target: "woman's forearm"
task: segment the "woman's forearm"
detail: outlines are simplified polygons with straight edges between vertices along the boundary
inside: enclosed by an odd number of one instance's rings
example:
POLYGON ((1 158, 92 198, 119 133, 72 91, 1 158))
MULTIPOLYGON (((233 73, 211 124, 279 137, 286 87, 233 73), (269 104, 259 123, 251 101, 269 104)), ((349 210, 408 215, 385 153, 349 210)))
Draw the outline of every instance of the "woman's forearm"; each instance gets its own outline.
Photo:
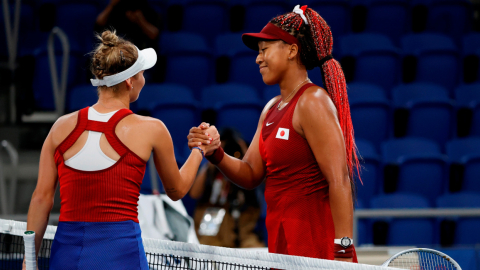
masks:
POLYGON ((255 188, 261 184, 263 180, 263 176, 256 175, 254 169, 251 164, 247 161, 238 159, 225 154, 221 162, 217 166, 220 171, 232 182, 238 186, 250 190, 255 188))
POLYGON ((44 234, 48 224, 49 216, 51 210, 53 206, 53 196, 52 198, 36 196, 34 192, 31 201, 29 208, 27 219, 27 230, 35 232, 35 244, 36 256, 38 256, 39 249, 40 249, 44 234))
POLYGON ((203 194, 205 187, 205 183, 207 176, 208 164, 207 166, 203 166, 196 177, 194 182, 189 192, 190 197, 194 199, 200 199, 203 194))
POLYGON ((202 154, 197 150, 193 150, 187 160, 181 168, 180 173, 181 179, 178 179, 178 183, 175 186, 177 187, 170 187, 172 188, 165 187, 165 191, 170 198, 175 201, 180 199, 184 197, 188 192, 191 188, 195 179, 198 169, 203 158, 202 154))
POLYGON ((352 238, 353 230, 353 204, 351 188, 350 181, 347 175, 343 180, 335 181, 330 181, 329 186, 329 197, 332 216, 334 224, 335 232, 335 238, 338 239, 346 236, 352 238))

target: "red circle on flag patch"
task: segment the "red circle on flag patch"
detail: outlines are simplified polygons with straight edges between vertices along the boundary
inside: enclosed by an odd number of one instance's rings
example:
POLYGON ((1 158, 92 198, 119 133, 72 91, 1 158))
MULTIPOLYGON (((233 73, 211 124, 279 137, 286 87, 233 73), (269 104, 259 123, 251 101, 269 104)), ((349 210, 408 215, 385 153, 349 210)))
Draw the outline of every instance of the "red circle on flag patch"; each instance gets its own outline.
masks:
POLYGON ((284 137, 283 136, 285 135, 285 131, 283 129, 280 134, 280 136, 284 137))

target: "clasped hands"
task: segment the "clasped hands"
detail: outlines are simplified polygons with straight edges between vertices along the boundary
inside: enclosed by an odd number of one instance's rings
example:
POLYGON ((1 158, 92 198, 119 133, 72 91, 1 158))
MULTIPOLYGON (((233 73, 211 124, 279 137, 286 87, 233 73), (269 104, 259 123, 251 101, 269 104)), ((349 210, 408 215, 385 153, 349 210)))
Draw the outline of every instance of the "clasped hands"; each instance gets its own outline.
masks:
POLYGON ((189 149, 192 149, 194 147, 199 147, 205 152, 205 156, 209 156, 213 154, 215 150, 221 146, 220 135, 217 130, 215 126, 204 122, 197 127, 192 127, 189 132, 189 135, 187 136, 189 149))

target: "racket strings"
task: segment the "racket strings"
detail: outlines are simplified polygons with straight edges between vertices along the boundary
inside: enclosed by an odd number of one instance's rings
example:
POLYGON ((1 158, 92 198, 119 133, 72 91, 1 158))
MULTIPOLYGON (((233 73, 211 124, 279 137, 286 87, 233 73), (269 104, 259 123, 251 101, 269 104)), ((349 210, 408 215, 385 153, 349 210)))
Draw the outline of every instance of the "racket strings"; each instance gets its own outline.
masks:
POLYGON ((419 251, 414 251, 412 252, 404 253, 391 261, 388 266, 391 267, 403 269, 418 270, 455 270, 456 268, 454 264, 447 258, 440 255, 429 252, 419 251))

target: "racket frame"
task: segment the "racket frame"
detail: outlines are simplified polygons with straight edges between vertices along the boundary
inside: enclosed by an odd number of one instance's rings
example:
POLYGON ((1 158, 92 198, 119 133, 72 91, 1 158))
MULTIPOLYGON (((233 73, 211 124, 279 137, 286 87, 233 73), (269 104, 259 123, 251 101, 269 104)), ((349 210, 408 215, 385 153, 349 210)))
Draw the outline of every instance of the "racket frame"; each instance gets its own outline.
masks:
POLYGON ((461 270, 461 268, 459 264, 452 258, 446 254, 442 252, 433 249, 423 248, 411 248, 413 249, 404 250, 400 252, 399 252, 391 257, 380 266, 387 267, 388 267, 391 262, 399 257, 404 254, 414 252, 426 252, 441 256, 442 257, 453 264, 453 265, 457 270, 461 270))

